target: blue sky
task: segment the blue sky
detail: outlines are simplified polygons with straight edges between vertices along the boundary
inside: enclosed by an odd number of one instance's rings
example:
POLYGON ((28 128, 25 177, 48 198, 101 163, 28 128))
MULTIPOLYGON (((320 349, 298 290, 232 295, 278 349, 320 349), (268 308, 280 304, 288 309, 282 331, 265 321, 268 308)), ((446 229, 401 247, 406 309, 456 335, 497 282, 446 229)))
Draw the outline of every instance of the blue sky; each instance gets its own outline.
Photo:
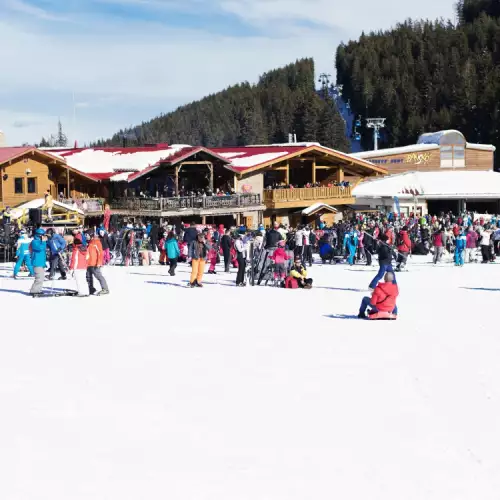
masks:
POLYGON ((352 3, 338 0, 18 0, 0 0, 0 43, 2 47, 3 70, 0 74, 0 130, 4 131, 7 143, 11 145, 37 141, 55 131, 59 116, 71 141, 83 142, 109 136, 120 128, 135 124, 171 110, 178 106, 241 81, 254 82, 261 73, 303 57, 315 57, 317 71, 334 72, 334 52, 340 42, 359 37, 361 31, 384 29, 408 17, 453 17, 453 0, 398 0, 357 0, 355 10, 352 3), (73 95, 75 96, 76 120, 74 115, 73 95))

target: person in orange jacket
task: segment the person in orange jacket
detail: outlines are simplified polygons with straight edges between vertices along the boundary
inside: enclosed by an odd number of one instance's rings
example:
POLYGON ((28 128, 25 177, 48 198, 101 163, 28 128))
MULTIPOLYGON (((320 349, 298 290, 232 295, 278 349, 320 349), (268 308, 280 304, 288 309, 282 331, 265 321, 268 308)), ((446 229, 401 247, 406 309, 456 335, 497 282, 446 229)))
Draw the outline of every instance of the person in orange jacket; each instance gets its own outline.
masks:
POLYGON ((103 295, 109 294, 109 291, 107 283, 101 271, 101 268, 103 264, 103 258, 104 254, 101 242, 97 234, 91 234, 91 239, 88 248, 88 264, 86 276, 90 294, 103 295), (101 291, 96 294, 96 289, 94 286, 94 277, 97 279, 101 287, 101 291))
POLYGON ((71 259, 70 268, 73 273, 76 283, 79 298, 80 297, 85 297, 89 296, 89 290, 86 278, 88 254, 87 253, 87 247, 82 245, 82 240, 79 234, 74 237, 73 251, 71 259))

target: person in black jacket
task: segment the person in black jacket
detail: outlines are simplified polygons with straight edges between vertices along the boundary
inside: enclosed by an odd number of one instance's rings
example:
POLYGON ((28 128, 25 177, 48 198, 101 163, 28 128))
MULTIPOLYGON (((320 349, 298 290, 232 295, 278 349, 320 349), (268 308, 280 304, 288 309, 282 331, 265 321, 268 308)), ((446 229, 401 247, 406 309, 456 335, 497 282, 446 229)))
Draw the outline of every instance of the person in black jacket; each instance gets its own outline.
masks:
POLYGON ((195 222, 192 222, 189 228, 186 229, 184 235, 183 242, 187 244, 188 246, 194 241, 196 241, 198 233, 195 222))
MULTIPOLYGON (((379 270, 377 274, 371 282, 369 286, 370 290, 374 290, 380 280, 382 279, 386 272, 390 272, 394 274, 394 271, 392 265, 392 260, 394 256, 394 253, 390 246, 386 243, 388 239, 386 233, 381 233, 379 237, 379 241, 377 243, 377 251, 379 262, 379 270)), ((394 283, 396 283, 396 279, 394 278, 394 283)))
POLYGON ((277 248, 278 242, 282 240, 282 236, 280 232, 276 230, 279 228, 279 223, 275 222, 273 228, 266 233, 265 244, 265 249, 268 250, 273 250, 273 251, 277 248))
POLYGON ((230 231, 228 230, 227 229, 224 235, 221 239, 220 245, 222 249, 223 253, 225 269, 225 272, 228 273, 230 272, 229 268, 231 259, 230 258, 231 242, 230 231))
POLYGON ((153 222, 151 226, 150 232, 149 235, 151 247, 153 252, 159 251, 158 250, 158 242, 159 228, 157 223, 153 222))

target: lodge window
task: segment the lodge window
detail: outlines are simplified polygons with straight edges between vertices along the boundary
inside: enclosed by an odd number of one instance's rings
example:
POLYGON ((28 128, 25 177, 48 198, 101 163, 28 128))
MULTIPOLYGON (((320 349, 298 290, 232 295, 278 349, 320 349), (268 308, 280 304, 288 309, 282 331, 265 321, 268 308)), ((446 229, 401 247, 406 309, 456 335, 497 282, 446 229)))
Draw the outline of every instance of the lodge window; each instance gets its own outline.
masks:
POLYGON ((465 149, 464 145, 445 145, 441 147, 441 168, 461 168, 465 167, 465 149))
POLYGON ((35 178, 28 178, 27 181, 27 191, 29 194, 33 194, 37 193, 37 179, 35 178))
POLYGON ((15 178, 14 181, 14 190, 15 194, 24 194, 24 179, 22 178, 15 178))

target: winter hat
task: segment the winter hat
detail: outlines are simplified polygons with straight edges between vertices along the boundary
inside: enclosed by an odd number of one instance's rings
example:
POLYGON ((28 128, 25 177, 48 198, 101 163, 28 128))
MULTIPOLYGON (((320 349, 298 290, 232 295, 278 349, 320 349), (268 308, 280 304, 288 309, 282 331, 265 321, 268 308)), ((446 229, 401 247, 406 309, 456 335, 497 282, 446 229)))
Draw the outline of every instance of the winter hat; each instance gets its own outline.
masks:
POLYGON ((279 228, 279 224, 276 220, 273 225, 274 228, 279 228))
POLYGON ((45 235, 45 230, 42 228, 38 228, 35 232, 36 235, 40 235, 41 236, 45 235))
POLYGON ((82 243, 81 235, 80 234, 76 234, 74 237, 74 244, 77 245, 83 244, 82 243))

